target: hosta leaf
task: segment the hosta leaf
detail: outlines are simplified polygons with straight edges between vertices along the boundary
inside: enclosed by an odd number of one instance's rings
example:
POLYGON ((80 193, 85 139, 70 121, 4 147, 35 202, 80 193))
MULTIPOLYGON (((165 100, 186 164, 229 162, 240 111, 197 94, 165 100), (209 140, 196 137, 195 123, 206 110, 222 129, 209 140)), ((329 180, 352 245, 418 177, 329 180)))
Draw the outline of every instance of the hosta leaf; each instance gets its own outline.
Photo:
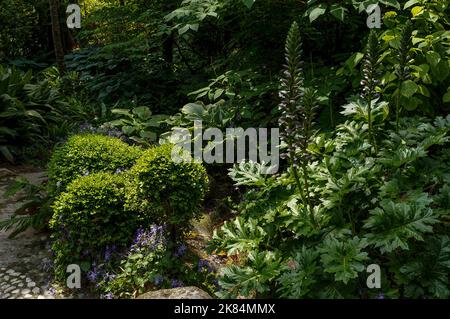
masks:
POLYGON ((411 80, 407 80, 401 84, 400 93, 407 98, 409 98, 413 96, 418 90, 419 88, 417 84, 411 80))
POLYGON ((325 14, 327 7, 325 4, 321 4, 311 10, 309 14, 309 19, 311 23, 317 19, 319 17, 324 14, 325 14))

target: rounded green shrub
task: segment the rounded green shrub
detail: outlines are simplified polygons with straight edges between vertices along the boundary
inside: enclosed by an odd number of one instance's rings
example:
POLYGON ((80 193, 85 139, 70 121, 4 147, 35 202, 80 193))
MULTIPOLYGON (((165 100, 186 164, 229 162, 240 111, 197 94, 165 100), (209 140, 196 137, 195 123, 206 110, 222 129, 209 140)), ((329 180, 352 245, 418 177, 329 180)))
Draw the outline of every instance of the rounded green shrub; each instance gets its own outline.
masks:
POLYGON ((58 188, 58 192, 63 191, 69 182, 80 176, 92 173, 103 171, 113 172, 130 168, 142 153, 142 149, 135 146, 130 146, 117 138, 96 134, 81 134, 70 137, 66 143, 56 149, 51 158, 48 168, 48 174, 52 184, 58 188))
POLYGON ((88 269, 93 261, 98 261, 106 247, 111 246, 122 247, 129 244, 136 230, 140 227, 145 227, 150 224, 143 215, 136 212, 124 210, 125 196, 125 185, 127 177, 126 173, 113 174, 104 172, 100 172, 85 176, 81 176, 70 183, 65 191, 60 194, 53 205, 54 214, 50 222, 53 243, 52 248, 55 255, 55 262, 57 278, 61 279, 65 274, 67 264, 75 264, 84 265, 84 270, 88 269))
POLYGON ((132 208, 150 215, 155 218, 156 222, 160 224, 167 224, 176 228, 178 233, 189 227, 189 221, 193 218, 198 217, 200 212, 200 204, 204 197, 208 186, 208 177, 205 169, 201 164, 193 162, 185 162, 177 163, 173 161, 171 156, 173 145, 169 144, 164 145, 146 150, 129 172, 130 174, 129 186, 127 192, 127 205, 132 208))

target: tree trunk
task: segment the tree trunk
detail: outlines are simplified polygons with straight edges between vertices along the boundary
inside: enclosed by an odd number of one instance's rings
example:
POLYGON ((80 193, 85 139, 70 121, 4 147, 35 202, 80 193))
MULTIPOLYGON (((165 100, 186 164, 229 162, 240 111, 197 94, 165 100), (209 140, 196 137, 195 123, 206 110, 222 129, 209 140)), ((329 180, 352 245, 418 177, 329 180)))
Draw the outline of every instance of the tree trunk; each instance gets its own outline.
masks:
POLYGON ((60 23, 60 18, 59 13, 60 5, 59 0, 49 0, 50 12, 52 27, 53 42, 54 46, 56 60, 57 66, 61 75, 65 73, 64 56, 64 51, 62 39, 62 33, 60 23))

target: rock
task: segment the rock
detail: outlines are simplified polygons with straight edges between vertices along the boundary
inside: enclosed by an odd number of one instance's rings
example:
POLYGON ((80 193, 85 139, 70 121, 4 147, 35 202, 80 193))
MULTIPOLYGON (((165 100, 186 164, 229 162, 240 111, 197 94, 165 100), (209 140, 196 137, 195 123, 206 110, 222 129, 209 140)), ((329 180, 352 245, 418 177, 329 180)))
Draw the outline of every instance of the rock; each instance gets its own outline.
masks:
POLYGON ((32 291, 30 289, 26 288, 27 289, 22 289, 21 293, 24 295, 28 294, 32 291))
POLYGON ((39 294, 40 290, 40 288, 38 287, 36 287, 32 289, 32 293, 35 294, 39 294))
POLYGON ((185 287, 170 289, 165 289, 147 292, 137 297, 137 299, 212 299, 212 297, 207 293, 199 288, 191 286, 192 287, 185 287))
POLYGON ((0 178, 2 178, 16 176, 16 174, 10 170, 5 168, 0 168, 0 178))
POLYGON ((32 282, 28 282, 27 287, 30 288, 37 286, 36 285, 36 283, 31 281, 32 282))

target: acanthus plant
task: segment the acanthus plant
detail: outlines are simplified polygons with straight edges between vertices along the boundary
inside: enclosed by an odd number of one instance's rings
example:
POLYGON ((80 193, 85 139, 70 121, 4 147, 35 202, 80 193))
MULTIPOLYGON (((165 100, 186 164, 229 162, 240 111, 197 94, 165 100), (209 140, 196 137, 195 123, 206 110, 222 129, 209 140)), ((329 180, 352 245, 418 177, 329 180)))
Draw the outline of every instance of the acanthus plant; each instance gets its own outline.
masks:
POLYGON ((309 189, 308 164, 311 157, 308 151, 308 146, 314 134, 313 125, 313 120, 317 106, 316 91, 311 88, 304 88, 303 63, 301 59, 303 53, 300 32, 298 25, 295 21, 291 27, 287 37, 285 49, 285 58, 286 62, 281 81, 281 89, 279 94, 281 99, 279 106, 281 113, 279 120, 280 128, 280 135, 282 140, 286 145, 286 152, 280 156, 288 160, 304 205, 309 208, 311 221, 314 222, 314 216, 312 213, 312 206, 309 189), (301 184, 298 169, 301 169, 303 180, 301 184))
MULTIPOLYGON (((448 274, 450 267, 450 256, 448 246, 448 213, 450 209, 448 197, 450 169, 448 165, 450 154, 443 146, 449 143, 450 116, 437 118, 433 121, 415 117, 398 118, 398 132, 386 123, 389 111, 388 102, 381 100, 378 74, 379 62, 383 54, 379 49, 377 35, 372 31, 367 47, 362 84, 364 98, 344 106, 345 122, 337 125, 335 134, 314 134, 312 127, 312 113, 308 114, 307 105, 314 105, 309 89, 301 90, 302 74, 300 59, 289 57, 284 75, 281 106, 283 139, 287 147, 285 155, 291 165, 291 172, 268 178, 258 177, 258 167, 235 166, 230 175, 237 184, 248 187, 244 199, 238 208, 240 216, 215 231, 211 248, 217 251, 225 251, 234 262, 223 269, 220 283, 222 290, 216 294, 220 297, 347 298, 449 298, 448 274), (378 264, 381 268, 381 289, 368 289, 366 268, 371 264, 378 264), (290 175, 302 168, 302 162, 307 164, 306 184, 296 177, 297 189, 293 188, 290 175), (314 201, 308 202, 307 194, 314 194, 314 201)), ((289 34, 286 49, 290 55, 300 52, 300 41, 293 41, 298 31, 294 24, 289 34)))

